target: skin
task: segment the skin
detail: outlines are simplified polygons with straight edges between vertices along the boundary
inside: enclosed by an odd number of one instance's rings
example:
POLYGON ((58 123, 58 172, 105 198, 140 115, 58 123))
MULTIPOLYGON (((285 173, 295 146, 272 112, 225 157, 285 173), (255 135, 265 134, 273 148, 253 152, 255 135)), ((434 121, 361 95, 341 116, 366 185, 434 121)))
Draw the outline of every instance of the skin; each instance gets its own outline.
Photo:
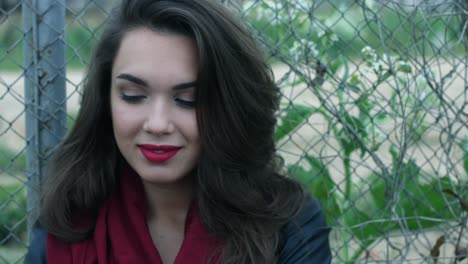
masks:
POLYGON ((173 263, 183 240, 186 215, 192 199, 192 173, 197 164, 200 152, 200 145, 194 100, 195 84, 197 73, 197 54, 195 44, 190 38, 178 34, 160 32, 140 27, 127 32, 123 38, 112 69, 111 98, 111 109, 114 135, 119 149, 130 166, 139 174, 142 179, 147 199, 148 211, 148 228, 164 263, 173 263), (181 147, 175 156, 163 163, 152 162, 145 158, 138 147, 140 144, 169 145, 181 147))

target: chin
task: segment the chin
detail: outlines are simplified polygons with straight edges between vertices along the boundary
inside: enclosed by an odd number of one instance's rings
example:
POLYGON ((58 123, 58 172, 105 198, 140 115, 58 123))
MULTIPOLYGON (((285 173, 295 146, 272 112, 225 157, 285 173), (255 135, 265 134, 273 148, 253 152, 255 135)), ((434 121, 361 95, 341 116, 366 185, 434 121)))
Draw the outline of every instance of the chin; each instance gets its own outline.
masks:
POLYGON ((143 182, 154 184, 173 184, 180 183, 184 182, 187 178, 188 177, 176 177, 175 178, 173 174, 144 174, 140 176, 143 182))

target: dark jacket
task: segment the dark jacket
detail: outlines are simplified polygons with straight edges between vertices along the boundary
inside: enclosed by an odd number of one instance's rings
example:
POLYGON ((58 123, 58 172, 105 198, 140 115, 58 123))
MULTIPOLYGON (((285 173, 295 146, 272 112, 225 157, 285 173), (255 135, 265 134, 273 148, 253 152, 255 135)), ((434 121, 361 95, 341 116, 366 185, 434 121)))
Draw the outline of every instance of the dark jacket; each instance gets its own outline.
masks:
MULTIPOLYGON (((315 199, 308 197, 302 210, 295 221, 288 224, 282 231, 283 242, 280 249, 278 263, 283 264, 320 264, 331 263, 331 254, 328 237, 330 229, 326 224, 319 202, 315 199)), ((29 249, 25 260, 25 264, 47 264, 46 251, 46 246, 47 232, 36 223, 32 230, 29 249)))

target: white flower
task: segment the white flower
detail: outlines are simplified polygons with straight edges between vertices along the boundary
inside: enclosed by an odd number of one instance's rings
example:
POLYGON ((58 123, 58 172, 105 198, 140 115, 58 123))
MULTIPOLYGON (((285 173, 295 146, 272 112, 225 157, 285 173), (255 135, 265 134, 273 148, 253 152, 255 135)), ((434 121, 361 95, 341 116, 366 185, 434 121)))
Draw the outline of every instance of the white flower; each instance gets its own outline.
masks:
POLYGON ((319 54, 319 50, 317 49, 317 45, 313 42, 309 40, 303 39, 298 40, 300 41, 295 41, 292 46, 290 50, 290 52, 294 57, 296 61, 300 60, 302 58, 309 57, 317 57, 319 54))
POLYGON ((361 51, 361 55, 362 54, 365 61, 370 62, 372 63, 377 61, 378 58, 376 53, 374 49, 369 46, 365 46, 361 51))
POLYGON ((383 70, 385 64, 382 60, 378 59, 377 62, 376 60, 374 64, 373 62, 372 68, 374 71, 379 72, 383 70))

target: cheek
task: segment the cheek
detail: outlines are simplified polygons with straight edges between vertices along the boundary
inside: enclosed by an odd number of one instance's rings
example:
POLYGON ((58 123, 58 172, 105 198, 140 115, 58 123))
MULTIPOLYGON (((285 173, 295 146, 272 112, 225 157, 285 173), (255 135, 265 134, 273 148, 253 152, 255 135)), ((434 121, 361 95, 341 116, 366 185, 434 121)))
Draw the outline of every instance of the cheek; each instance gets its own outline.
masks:
POLYGON ((185 133, 188 138, 193 142, 199 142, 199 134, 197 121, 195 113, 190 113, 185 119, 185 120, 183 123, 185 133))
POLYGON ((113 103, 111 107, 112 121, 114 133, 117 141, 119 141, 128 137, 134 136, 139 130, 139 124, 140 122, 137 117, 140 115, 135 115, 132 111, 123 105, 118 103, 113 103))

